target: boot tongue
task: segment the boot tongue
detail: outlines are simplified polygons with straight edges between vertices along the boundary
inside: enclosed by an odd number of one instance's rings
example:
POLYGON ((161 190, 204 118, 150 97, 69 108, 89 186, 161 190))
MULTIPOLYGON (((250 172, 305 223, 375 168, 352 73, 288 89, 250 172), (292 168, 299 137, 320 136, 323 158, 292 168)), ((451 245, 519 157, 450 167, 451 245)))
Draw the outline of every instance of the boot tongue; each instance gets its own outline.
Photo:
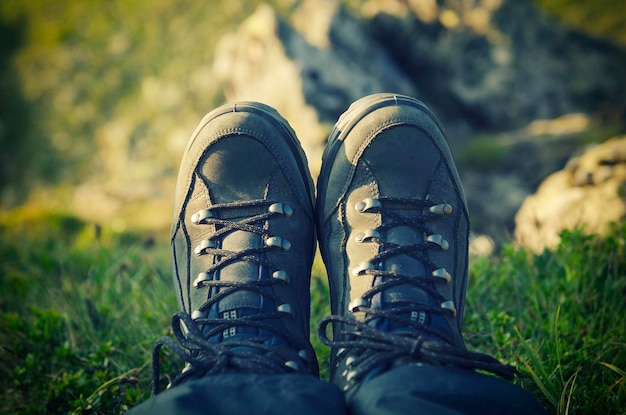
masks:
MULTIPOLYGON (((408 255, 398 255, 384 261, 382 265, 383 270, 393 272, 400 275, 410 276, 414 278, 419 278, 426 275, 426 267, 418 260, 408 255)), ((428 295, 423 291, 411 286, 403 285, 388 289, 383 292, 382 300, 384 304, 400 302, 411 302, 424 303, 428 301, 428 295)), ((391 228, 385 236, 386 243, 396 244, 402 246, 421 244, 424 242, 423 236, 414 230, 406 226, 391 228)))
MULTIPOLYGON (((243 317, 257 314, 261 312, 270 312, 273 306, 264 296, 247 289, 238 289, 224 297, 212 307, 209 313, 213 317, 223 319, 239 319, 243 317)), ((257 264, 241 260, 237 260, 222 267, 214 276, 215 280, 226 282, 230 281, 240 283, 250 282, 268 278, 266 269, 257 264)), ((263 236, 245 231, 231 231, 221 238, 221 244, 220 248, 227 251, 238 252, 263 246, 263 236)), ((259 330, 253 327, 243 326, 231 326, 211 339, 217 342, 226 341, 240 341, 259 336, 259 330)), ((227 220, 233 220, 242 219, 232 217, 227 220)), ((222 292, 231 288, 221 288, 222 292)))
MULTIPOLYGON (((262 270, 260 265, 240 260, 237 260, 221 268, 215 277, 216 280, 242 282, 260 280, 262 270)), ((261 296, 249 290, 239 290, 221 299, 218 304, 218 309, 221 318, 225 314, 237 309, 251 309, 258 310, 261 306, 261 296)), ((240 231, 235 231, 228 234, 222 238, 221 249, 236 252, 260 247, 263 243, 261 235, 240 231)))
MULTIPOLYGON (((428 304, 429 296, 423 291, 413 286, 407 285, 401 285, 387 289, 371 298, 371 307, 377 309, 385 309, 406 306, 411 303, 428 304)), ((408 255, 397 255, 383 261, 379 266, 382 270, 392 272, 396 274, 419 278, 426 274, 426 268, 420 261, 408 255)), ((402 246, 418 244, 423 243, 423 235, 418 234, 414 229, 406 226, 390 228, 384 237, 385 242, 402 246)), ((394 322, 384 319, 376 319, 374 323, 377 328, 386 331, 397 331, 406 329, 406 326, 398 322, 394 322)), ((426 313, 419 312, 417 316, 407 313, 403 316, 406 320, 413 318, 426 324, 426 313)), ((383 283, 385 277, 377 277, 374 282, 375 286, 383 283)))
MULTIPOLYGON (((426 292, 413 285, 401 285, 384 290, 382 293, 374 295, 371 302, 373 308, 384 309, 409 306, 411 304, 420 304, 432 307, 437 307, 434 298, 426 292)), ((427 277, 430 271, 423 263, 410 255, 406 254, 391 257, 381 264, 382 270, 392 272, 396 274, 418 279, 427 277)), ((424 234, 408 226, 398 226, 387 230, 384 240, 388 243, 404 246, 424 244, 424 234)), ((437 314, 433 314, 423 311, 407 312, 400 317, 407 320, 412 320, 424 325, 432 326, 445 332, 451 331, 444 318, 437 314)), ((399 332, 414 331, 414 329, 399 322, 377 319, 373 323, 378 328, 386 331, 399 332)), ((377 277, 373 285, 382 284, 384 277, 377 277)), ((422 255, 427 255, 427 251, 423 251, 422 255)))

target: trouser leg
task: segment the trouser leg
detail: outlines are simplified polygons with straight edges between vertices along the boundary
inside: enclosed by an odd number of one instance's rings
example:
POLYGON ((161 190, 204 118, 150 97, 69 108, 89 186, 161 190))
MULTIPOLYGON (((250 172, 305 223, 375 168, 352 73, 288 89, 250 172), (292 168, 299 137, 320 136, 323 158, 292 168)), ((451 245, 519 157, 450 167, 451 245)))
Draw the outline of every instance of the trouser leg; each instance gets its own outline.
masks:
POLYGON ((198 380, 188 382, 166 391, 133 408, 129 413, 133 415, 173 415, 192 415, 209 414, 213 415, 230 414, 260 414, 341 415, 346 413, 344 395, 336 386, 312 376, 300 375, 272 375, 226 374, 215 376, 208 376, 198 380))
POLYGON ((496 377, 479 374, 475 372, 458 368, 438 366, 418 366, 406 365, 382 374, 363 384, 349 400, 349 413, 353 415, 389 415, 412 414, 444 415, 505 414, 509 415, 522 414, 546 414, 545 410, 533 396, 518 386, 496 377))

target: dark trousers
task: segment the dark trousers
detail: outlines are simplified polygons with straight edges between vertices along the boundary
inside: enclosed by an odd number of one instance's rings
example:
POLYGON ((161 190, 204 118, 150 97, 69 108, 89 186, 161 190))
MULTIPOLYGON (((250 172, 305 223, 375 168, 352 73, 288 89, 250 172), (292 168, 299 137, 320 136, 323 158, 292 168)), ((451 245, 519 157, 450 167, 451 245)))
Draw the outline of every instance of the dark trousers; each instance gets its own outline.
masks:
POLYGON ((532 395, 517 386, 500 379, 466 370, 448 367, 424 366, 403 366, 382 374, 366 383, 346 402, 345 395, 334 385, 314 377, 302 375, 260 375, 230 374, 210 376, 181 385, 161 393, 131 410, 131 415, 148 414, 154 415, 165 414, 263 414, 328 415, 341 414, 364 415, 419 414, 439 415, 482 414, 545 414, 545 410, 532 395))

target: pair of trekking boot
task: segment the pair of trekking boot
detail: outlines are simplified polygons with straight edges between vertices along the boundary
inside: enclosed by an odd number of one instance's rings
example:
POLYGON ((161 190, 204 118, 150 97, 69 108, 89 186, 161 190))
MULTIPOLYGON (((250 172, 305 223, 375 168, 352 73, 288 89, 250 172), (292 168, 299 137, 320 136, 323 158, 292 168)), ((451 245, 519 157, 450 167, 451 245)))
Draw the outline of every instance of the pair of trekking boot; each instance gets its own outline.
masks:
POLYGON ((485 371, 510 379, 517 372, 488 356, 465 350, 461 329, 467 279, 469 222, 464 193, 442 128, 433 114, 419 100, 395 94, 375 94, 355 102, 341 117, 330 135, 323 157, 316 194, 304 153, 290 125, 273 109, 260 103, 246 102, 223 106, 209 113, 198 126, 185 150, 177 183, 171 237, 174 283, 181 311, 173 317, 174 339, 160 339, 155 349, 155 397, 137 408, 153 413, 325 413, 408 413, 419 410, 441 413, 516 413, 541 412, 539 404, 521 389, 498 378, 474 372, 485 371), (310 274, 318 241, 329 279, 332 315, 321 322, 319 333, 323 342, 331 347, 330 383, 318 379, 318 363, 310 341, 310 274), (159 394, 159 349, 166 345, 188 363, 166 392, 159 394))

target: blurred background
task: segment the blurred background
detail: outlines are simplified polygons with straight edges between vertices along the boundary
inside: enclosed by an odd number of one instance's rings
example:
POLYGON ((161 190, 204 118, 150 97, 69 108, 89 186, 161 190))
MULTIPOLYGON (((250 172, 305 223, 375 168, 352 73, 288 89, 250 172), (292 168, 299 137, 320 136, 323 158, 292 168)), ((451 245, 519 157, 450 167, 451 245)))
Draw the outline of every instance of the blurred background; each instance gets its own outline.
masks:
MULTIPOLYGON (((165 230, 169 227, 173 188, 181 155, 191 132, 204 114, 224 102, 241 99, 260 100, 276 107, 291 123, 304 145, 315 175, 326 135, 337 118, 352 101, 372 92, 390 91, 413 95, 426 102, 444 122, 466 186, 476 231, 493 239, 513 234, 515 213, 546 177, 564 166, 570 158, 588 146, 623 134, 626 129, 626 3, 607 0, 328 0, 310 1, 282 0, 140 1, 114 0, 4 0, 0 2, 0 205, 3 213, 19 210, 59 210, 122 232, 127 229, 165 230)), ((625 161, 616 156, 611 163, 625 161)))

